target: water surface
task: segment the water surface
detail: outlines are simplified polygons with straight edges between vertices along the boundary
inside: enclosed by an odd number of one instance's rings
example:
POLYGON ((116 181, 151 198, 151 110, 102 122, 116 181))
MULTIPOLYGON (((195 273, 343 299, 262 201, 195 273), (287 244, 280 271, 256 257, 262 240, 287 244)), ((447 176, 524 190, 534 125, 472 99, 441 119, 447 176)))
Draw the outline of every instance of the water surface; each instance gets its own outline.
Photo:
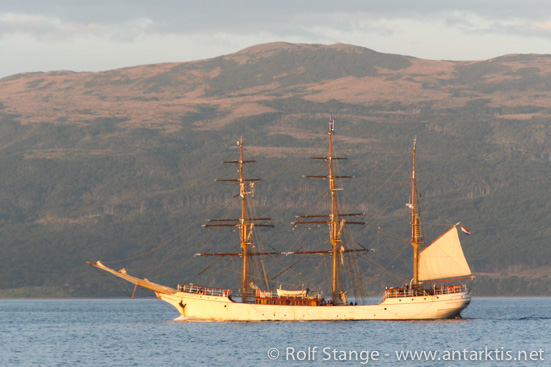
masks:
POLYGON ((267 322, 204 322, 174 321, 179 315, 173 307, 157 299, 135 300, 124 299, 62 300, 0 300, 0 366, 289 366, 388 366, 549 366, 551 359, 549 343, 551 339, 551 298, 475 298, 464 312, 462 320, 425 321, 267 322))

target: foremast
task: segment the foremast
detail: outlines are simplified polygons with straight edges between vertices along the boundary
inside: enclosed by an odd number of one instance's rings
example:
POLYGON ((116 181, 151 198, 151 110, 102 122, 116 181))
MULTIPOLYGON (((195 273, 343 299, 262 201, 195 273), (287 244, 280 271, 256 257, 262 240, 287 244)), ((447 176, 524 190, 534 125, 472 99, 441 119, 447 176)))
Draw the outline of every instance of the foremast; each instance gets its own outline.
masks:
POLYGON ((331 213, 327 215, 316 215, 300 216, 296 218, 300 219, 294 224, 317 224, 324 223, 328 224, 330 237, 332 261, 332 272, 331 276, 332 286, 332 295, 333 303, 336 305, 346 302, 345 292, 342 291, 341 268, 342 257, 344 253, 349 251, 344 248, 342 241, 342 231, 345 224, 366 224, 363 222, 345 220, 345 218, 354 216, 359 217, 363 216, 363 213, 354 213, 344 214, 339 212, 339 202, 338 191, 342 190, 337 186, 337 179, 350 178, 353 176, 343 176, 335 174, 335 164, 336 160, 345 159, 334 156, 333 142, 334 128, 334 119, 331 112, 329 123, 328 136, 329 149, 327 157, 312 157, 312 159, 325 160, 328 167, 328 175, 324 176, 312 175, 306 175, 306 177, 322 178, 328 180, 331 203, 331 213), (310 218, 322 218, 327 216, 328 220, 322 221, 302 220, 310 218))
POLYGON ((412 285, 415 289, 419 284, 419 251, 424 242, 421 227, 419 207, 419 196, 417 190, 415 172, 416 174, 416 139, 414 139, 413 146, 413 159, 411 181, 411 202, 409 205, 411 212, 411 244, 413 248, 413 274, 412 285))
POLYGON ((243 136, 237 143, 239 150, 239 160, 229 161, 225 161, 222 163, 231 164, 238 164, 239 179, 218 179, 215 181, 226 182, 238 182, 240 189, 239 193, 241 204, 241 216, 237 219, 209 219, 208 222, 219 222, 214 224, 210 224, 202 225, 205 227, 224 226, 239 227, 242 264, 241 284, 242 296, 242 301, 245 303, 251 302, 254 297, 254 291, 251 287, 250 261, 251 255, 251 250, 253 245, 252 236, 254 226, 265 227, 273 227, 273 225, 264 223, 271 220, 270 218, 252 218, 249 214, 249 195, 254 194, 254 183, 261 180, 258 178, 245 178, 245 164, 257 162, 254 160, 245 160, 243 150, 243 136))

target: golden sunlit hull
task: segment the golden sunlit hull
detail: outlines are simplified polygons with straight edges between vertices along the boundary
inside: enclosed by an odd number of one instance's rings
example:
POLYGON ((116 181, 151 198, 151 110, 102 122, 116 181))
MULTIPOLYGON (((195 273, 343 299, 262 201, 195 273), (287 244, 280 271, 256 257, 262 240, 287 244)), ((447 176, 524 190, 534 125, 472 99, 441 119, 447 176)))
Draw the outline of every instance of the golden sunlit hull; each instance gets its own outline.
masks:
POLYGON ((227 297, 192 294, 184 292, 178 292, 171 294, 156 292, 158 297, 174 306, 184 318, 223 321, 325 321, 348 320, 425 320, 448 319, 458 316, 471 302, 470 293, 466 292, 428 296, 389 298, 384 299, 381 303, 373 305, 313 306, 283 305, 248 304, 235 302, 227 297))

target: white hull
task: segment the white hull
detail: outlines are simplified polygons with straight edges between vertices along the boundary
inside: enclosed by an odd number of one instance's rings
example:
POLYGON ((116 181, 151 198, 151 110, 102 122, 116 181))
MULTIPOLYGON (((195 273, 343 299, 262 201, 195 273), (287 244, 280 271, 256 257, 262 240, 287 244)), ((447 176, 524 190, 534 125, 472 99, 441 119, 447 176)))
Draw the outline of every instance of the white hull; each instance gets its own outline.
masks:
MULTIPOLYGON (((232 300, 226 295, 228 290, 218 289, 216 295, 200 293, 192 293, 157 284, 146 279, 133 277, 122 270, 117 271, 107 267, 99 262, 90 264, 139 286, 150 289, 155 291, 158 298, 169 303, 175 307, 182 317, 206 320, 229 321, 325 321, 348 320, 426 320, 449 319, 457 316, 471 303, 471 294, 467 291, 455 291, 433 295, 413 296, 398 296, 386 297, 380 304, 368 305, 316 306, 298 305, 256 304, 236 302, 232 300)), ((191 286, 195 292, 198 287, 191 286)), ((204 288, 211 291, 214 289, 204 288)))
POLYGON ((471 303, 470 293, 466 292, 428 296, 389 298, 384 299, 381 303, 373 305, 314 306, 250 304, 235 302, 226 297, 195 294, 184 292, 178 292, 171 294, 157 292, 158 298, 173 305, 183 317, 207 320, 228 321, 324 321, 347 320, 429 320, 454 318, 471 303))

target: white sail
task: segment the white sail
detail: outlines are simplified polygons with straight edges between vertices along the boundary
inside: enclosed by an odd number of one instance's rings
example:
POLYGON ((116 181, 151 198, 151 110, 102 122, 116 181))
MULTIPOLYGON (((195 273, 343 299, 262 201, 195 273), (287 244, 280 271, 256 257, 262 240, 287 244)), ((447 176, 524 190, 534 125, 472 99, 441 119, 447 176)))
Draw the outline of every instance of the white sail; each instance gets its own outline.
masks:
POLYGON ((458 235, 457 227, 454 226, 427 247, 420 251, 419 256, 419 281, 425 281, 463 277, 471 275, 471 270, 465 258, 458 235))

